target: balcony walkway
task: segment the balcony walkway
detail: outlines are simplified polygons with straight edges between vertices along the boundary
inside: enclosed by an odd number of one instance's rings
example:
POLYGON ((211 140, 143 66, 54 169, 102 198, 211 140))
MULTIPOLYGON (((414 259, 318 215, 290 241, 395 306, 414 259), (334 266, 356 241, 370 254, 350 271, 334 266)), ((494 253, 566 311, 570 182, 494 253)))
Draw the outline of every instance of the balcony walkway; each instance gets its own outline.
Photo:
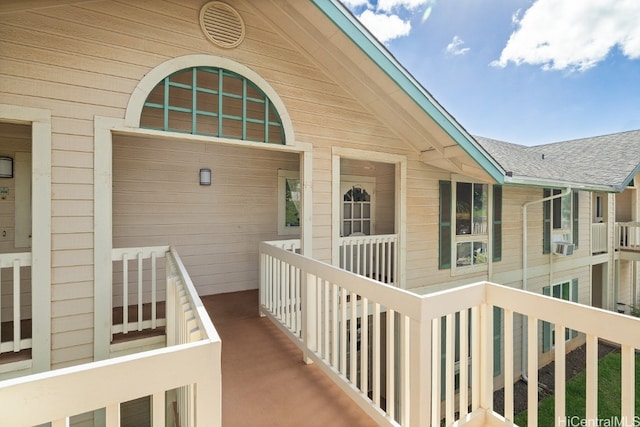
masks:
POLYGON ((258 290, 200 297, 222 339, 223 410, 222 426, 376 426, 374 422, 313 364, 307 365, 302 362, 302 352, 268 319, 258 317, 258 290))

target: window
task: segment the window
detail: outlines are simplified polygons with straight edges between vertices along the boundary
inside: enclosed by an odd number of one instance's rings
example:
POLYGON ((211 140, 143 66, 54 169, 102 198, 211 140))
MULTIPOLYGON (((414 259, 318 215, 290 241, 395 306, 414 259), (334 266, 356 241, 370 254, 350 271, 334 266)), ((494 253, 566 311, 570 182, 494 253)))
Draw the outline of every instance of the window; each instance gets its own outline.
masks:
POLYGON ((298 234, 300 231, 301 187, 300 186, 299 173, 295 171, 288 171, 278 170, 278 234, 283 235, 298 234))
MULTIPOLYGON (((543 202, 543 253, 547 254, 551 252, 551 242, 563 241, 572 243, 577 247, 578 243, 579 195, 578 191, 572 191, 570 194, 547 201, 543 202)), ((561 194, 563 190, 555 189, 543 189, 543 198, 561 194)))
POLYGON ((603 220, 603 211, 604 213, 603 205, 603 197, 599 195, 595 197, 595 218, 596 222, 602 222, 603 220))
POLYGON ((353 186, 343 194, 343 199, 342 236, 359 235, 357 234, 372 235, 372 197, 366 189, 356 185, 353 186))
MULTIPOLYGON (((571 281, 567 281, 543 288, 543 294, 568 301, 578 302, 578 279, 574 279, 571 281)), ((543 340, 543 352, 546 352, 555 347, 556 340, 555 325, 547 322, 542 322, 543 340)), ((565 331, 565 341, 568 341, 577 336, 578 332, 567 328, 565 331)))
MULTIPOLYGON (((486 265, 487 261, 489 234, 489 217, 490 195, 488 184, 460 182, 440 181, 439 260, 440 269, 451 268, 451 245, 454 245, 455 268, 461 268, 486 265)), ((493 190, 492 218, 493 236, 493 261, 501 261, 502 203, 502 188, 494 185, 493 190)))
POLYGON ((192 67, 177 72, 163 79, 150 93, 146 101, 141 115, 140 126, 144 128, 186 133, 285 145, 284 131, 280 117, 270 100, 254 83, 240 75, 225 69, 210 67, 192 67))

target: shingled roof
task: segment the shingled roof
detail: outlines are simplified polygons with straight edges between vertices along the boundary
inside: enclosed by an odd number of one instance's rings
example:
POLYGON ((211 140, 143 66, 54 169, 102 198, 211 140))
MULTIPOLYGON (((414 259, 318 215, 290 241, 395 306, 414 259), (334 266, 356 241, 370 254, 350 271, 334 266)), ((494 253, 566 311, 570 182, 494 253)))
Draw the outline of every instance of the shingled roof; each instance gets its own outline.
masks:
POLYGON ((507 173, 512 183, 527 184, 553 185, 607 191, 622 191, 635 175, 640 172, 640 130, 625 132, 529 147, 482 137, 474 137, 478 142, 507 173))

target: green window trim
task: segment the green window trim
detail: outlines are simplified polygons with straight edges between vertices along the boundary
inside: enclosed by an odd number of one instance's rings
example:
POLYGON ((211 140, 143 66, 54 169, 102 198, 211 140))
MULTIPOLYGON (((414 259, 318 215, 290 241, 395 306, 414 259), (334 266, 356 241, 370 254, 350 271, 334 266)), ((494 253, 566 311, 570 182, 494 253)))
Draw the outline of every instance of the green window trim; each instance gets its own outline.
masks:
POLYGON ((439 221, 439 269, 447 269, 451 268, 451 252, 452 230, 452 223, 451 200, 452 196, 451 181, 440 181, 440 185, 439 190, 440 194, 439 221))
POLYGON ((141 128, 197 135, 209 136, 285 145, 284 127, 278 112, 265 94, 258 86, 239 74, 221 68, 209 67, 190 67, 176 72, 164 78, 150 93, 144 105, 141 117, 141 128))
POLYGON ((573 190, 571 194, 572 196, 572 242, 576 248, 578 247, 579 231, 579 191, 573 190))
POLYGON ((502 186, 498 185, 493 185, 493 194, 492 227, 492 260, 495 262, 502 260, 502 186))
MULTIPOLYGON (((566 300, 578 303, 578 278, 573 278, 570 283, 568 281, 559 283, 552 286, 547 286, 543 287, 543 295, 566 300)), ((543 353, 549 352, 553 348, 552 337, 554 329, 555 329, 551 323, 542 321, 542 349, 543 353)), ((570 329, 566 329, 565 336, 565 341, 568 341, 578 336, 578 331, 570 329)))

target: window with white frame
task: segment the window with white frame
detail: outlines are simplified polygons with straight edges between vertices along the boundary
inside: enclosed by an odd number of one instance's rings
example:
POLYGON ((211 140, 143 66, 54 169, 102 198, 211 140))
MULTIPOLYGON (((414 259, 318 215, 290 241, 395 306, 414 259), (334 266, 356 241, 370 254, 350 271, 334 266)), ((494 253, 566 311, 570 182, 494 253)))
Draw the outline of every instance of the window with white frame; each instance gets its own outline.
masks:
POLYGON ((455 186, 455 251, 456 267, 463 267, 486 264, 487 260, 488 228, 488 185, 476 183, 457 182, 455 186))
MULTIPOLYGON (((577 248, 578 244, 579 232, 578 228, 579 222, 579 192, 574 190, 564 196, 545 201, 543 204, 543 253, 547 254, 551 252, 551 242, 572 242, 577 248)), ((563 190, 557 189, 543 189, 543 197, 546 198, 561 194, 563 190)))
POLYGON ((286 235, 299 234, 300 230, 301 196, 301 189, 300 185, 299 172, 295 171, 290 171, 278 170, 278 235, 286 235))
POLYGON ((502 260, 502 187, 498 185, 489 186, 488 184, 457 181, 439 181, 440 199, 439 224, 439 254, 438 265, 440 269, 453 268, 468 272, 474 268, 480 270, 488 267, 488 246, 491 242, 491 261, 496 262, 502 260))

